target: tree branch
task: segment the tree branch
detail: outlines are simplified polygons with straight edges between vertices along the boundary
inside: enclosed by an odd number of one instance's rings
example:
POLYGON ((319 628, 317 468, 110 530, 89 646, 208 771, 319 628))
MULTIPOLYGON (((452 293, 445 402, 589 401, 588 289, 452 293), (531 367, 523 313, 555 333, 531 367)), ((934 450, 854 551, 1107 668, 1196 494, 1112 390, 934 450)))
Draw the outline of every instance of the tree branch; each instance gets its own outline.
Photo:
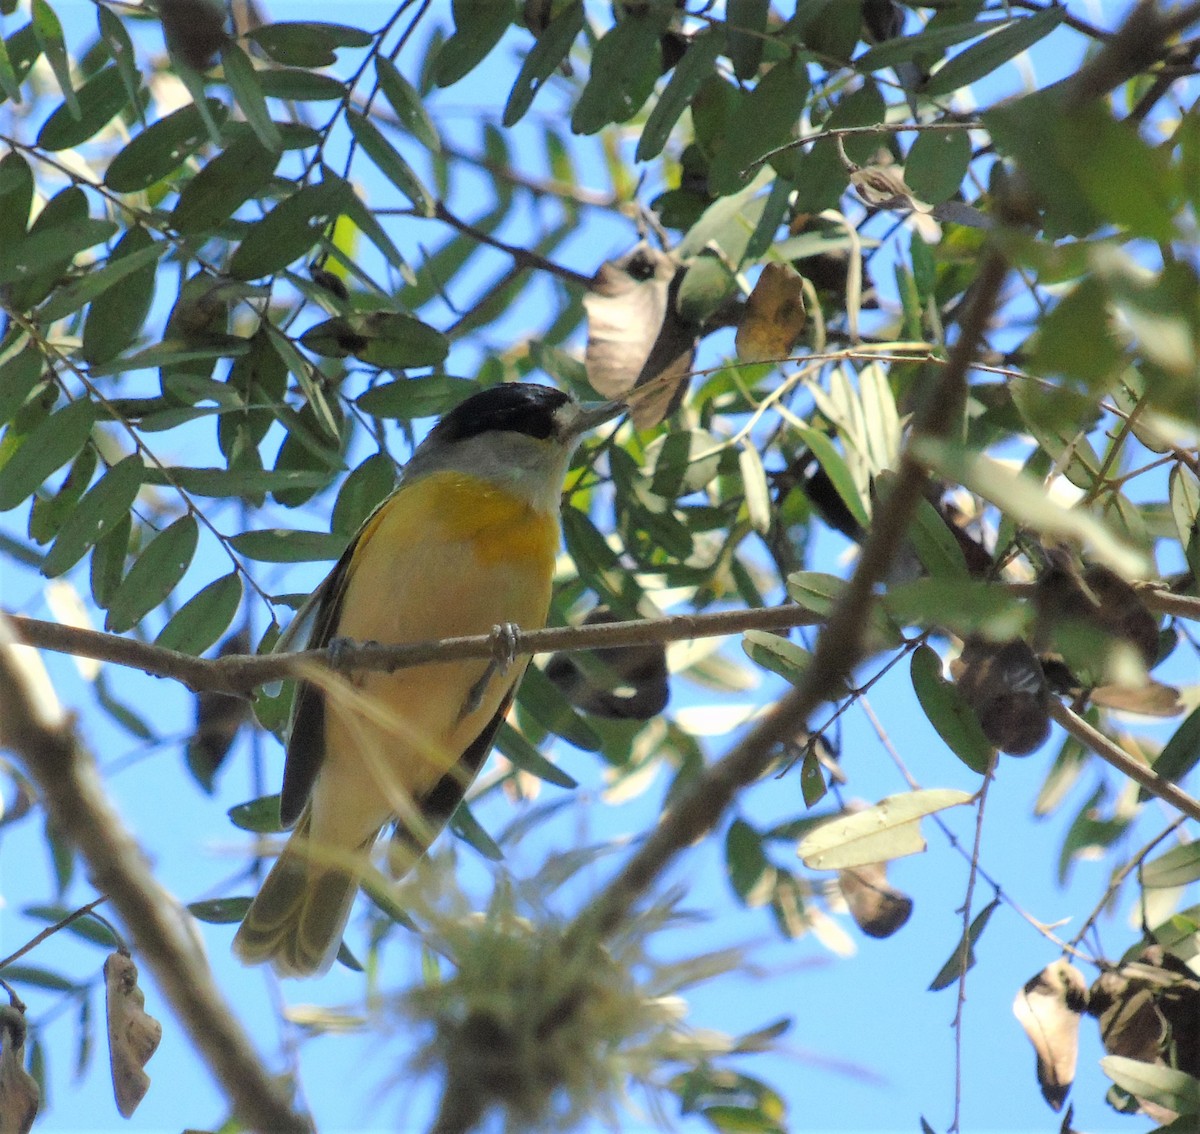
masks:
POLYGON ((1066 731, 1123 774, 1137 783, 1148 792, 1192 819, 1200 821, 1200 802, 1135 759, 1068 707, 1055 699, 1050 700, 1050 716, 1066 731))
POLYGON ((95 764, 75 735, 72 719, 62 710, 36 657, 22 650, 7 619, 0 619, 0 740, 19 755, 38 786, 55 825, 88 861, 93 883, 120 914, 139 954, 226 1096, 239 1121, 253 1130, 305 1134, 312 1129, 306 1120, 292 1110, 282 1089, 261 1063, 249 1039, 226 1004, 178 903, 154 878, 146 858, 104 794, 95 764))

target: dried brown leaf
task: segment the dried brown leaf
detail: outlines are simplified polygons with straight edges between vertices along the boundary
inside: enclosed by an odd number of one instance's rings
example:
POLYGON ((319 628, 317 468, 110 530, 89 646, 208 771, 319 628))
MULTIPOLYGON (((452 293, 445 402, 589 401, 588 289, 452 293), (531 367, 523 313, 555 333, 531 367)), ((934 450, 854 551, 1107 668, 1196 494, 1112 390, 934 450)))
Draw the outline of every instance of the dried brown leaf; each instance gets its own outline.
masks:
POLYGON ((104 967, 111 1074, 117 1107, 123 1117, 130 1118, 148 1089, 151 1080, 143 1068, 156 1050, 163 1034, 161 1024, 144 1011, 145 997, 137 982, 137 968, 130 956, 115 951, 107 958, 104 967))
POLYGON ((803 280, 799 273, 789 265, 780 263, 767 263, 749 297, 736 334, 735 343, 738 359, 748 363, 786 359, 790 354, 805 324, 806 314, 803 298, 803 280))

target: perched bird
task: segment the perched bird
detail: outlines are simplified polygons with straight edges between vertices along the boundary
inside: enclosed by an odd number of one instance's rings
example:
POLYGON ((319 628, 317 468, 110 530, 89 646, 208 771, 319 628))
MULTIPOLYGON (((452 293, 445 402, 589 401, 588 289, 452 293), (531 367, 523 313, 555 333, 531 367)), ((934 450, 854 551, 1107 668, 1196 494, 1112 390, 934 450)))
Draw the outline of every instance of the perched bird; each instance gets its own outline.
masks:
MULTIPOLYGON (((367 519, 336 565, 302 610, 287 636, 317 649, 343 639, 395 644, 486 633, 508 623, 530 630, 545 626, 560 535, 560 500, 571 456, 582 434, 625 410, 619 402, 583 407, 561 391, 534 384, 502 384, 475 394, 444 416, 415 451, 392 494, 367 519)), ((454 810, 483 763, 527 664, 470 659, 298 684, 290 723, 280 808, 282 822, 295 830, 246 914, 232 948, 248 965, 269 961, 281 975, 305 976, 325 971, 333 961, 370 851, 382 829, 393 823, 401 871, 421 856, 454 810)))

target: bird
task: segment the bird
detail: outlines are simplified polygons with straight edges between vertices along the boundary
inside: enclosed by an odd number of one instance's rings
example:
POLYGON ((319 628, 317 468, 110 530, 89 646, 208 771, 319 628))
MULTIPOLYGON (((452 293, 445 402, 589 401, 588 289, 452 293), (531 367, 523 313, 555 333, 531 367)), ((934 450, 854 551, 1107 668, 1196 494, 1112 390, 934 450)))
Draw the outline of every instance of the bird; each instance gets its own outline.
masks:
MULTIPOLYGON (((327 648, 345 640, 398 644, 493 632, 504 627, 543 628, 548 617, 554 565, 561 536, 559 510, 570 460, 582 434, 624 412, 623 402, 580 403, 558 389, 531 383, 503 383, 475 393, 445 414, 416 449, 391 493, 370 515, 285 633, 288 647, 327 648)), ((489 752, 529 661, 494 658, 432 663, 386 672, 298 681, 287 735, 279 817, 293 832, 246 912, 232 947, 245 964, 270 963, 281 976, 308 977, 326 972, 336 955, 362 875, 379 834, 394 823, 392 866, 400 874, 421 856, 454 811, 489 752)))

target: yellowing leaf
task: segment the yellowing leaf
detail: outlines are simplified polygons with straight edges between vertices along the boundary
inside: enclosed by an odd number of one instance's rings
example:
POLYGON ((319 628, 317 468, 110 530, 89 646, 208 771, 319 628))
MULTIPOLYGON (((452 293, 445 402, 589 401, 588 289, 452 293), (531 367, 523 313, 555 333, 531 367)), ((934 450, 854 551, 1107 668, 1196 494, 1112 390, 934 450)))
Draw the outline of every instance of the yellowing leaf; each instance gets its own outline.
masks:
POLYGON ((798 847, 799 857, 812 869, 843 869, 889 860, 922 851, 926 845, 920 832, 919 821, 923 816, 969 802, 973 798, 969 793, 952 789, 926 789, 888 797, 866 810, 841 816, 821 825, 802 839, 798 847))
POLYGON ((738 357, 742 362, 751 363, 787 359, 805 324, 806 316, 803 298, 803 282, 801 276, 789 264, 767 263, 749 297, 736 334, 735 345, 738 357))

